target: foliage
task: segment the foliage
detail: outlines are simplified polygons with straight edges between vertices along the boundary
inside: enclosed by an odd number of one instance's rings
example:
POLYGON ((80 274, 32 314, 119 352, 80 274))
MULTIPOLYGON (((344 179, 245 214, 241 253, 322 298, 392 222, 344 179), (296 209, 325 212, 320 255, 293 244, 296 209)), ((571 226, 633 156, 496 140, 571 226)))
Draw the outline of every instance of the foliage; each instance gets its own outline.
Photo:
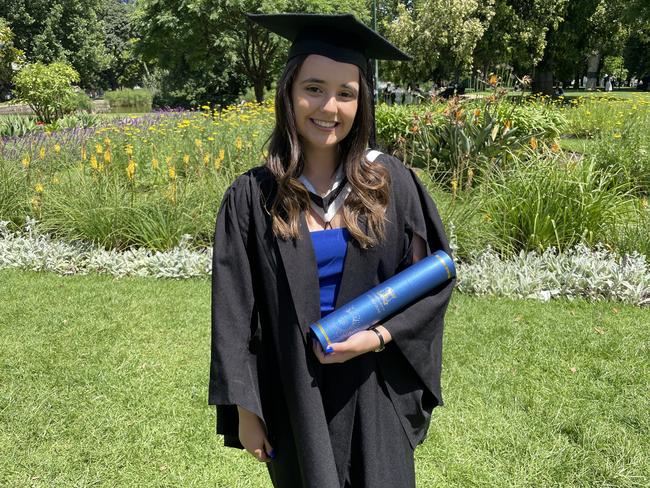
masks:
POLYGON ((465 293, 481 295, 494 295, 512 298, 529 298, 547 300, 561 297, 619 301, 639 305, 650 305, 650 263, 645 256, 636 253, 620 256, 600 246, 591 249, 581 243, 561 254, 555 248, 549 248, 542 252, 521 252, 508 259, 504 259, 492 250, 488 249, 475 255, 470 262, 460 268, 459 290, 465 293))
MULTIPOLYGON (((112 124, 90 130, 90 136, 72 137, 66 141, 56 139, 57 134, 19 146, 7 149, 26 162, 22 167, 22 187, 26 187, 29 198, 23 202, 42 223, 43 228, 71 240, 83 240, 110 248, 145 247, 151 249, 169 249, 178 243, 184 234, 191 234, 199 245, 211 243, 214 230, 214 219, 222 194, 235 176, 260 162, 262 145, 271 128, 272 107, 249 104, 214 113, 206 106, 203 112, 170 112, 117 119, 112 124)), ((5 161, 0 155, 0 164, 19 166, 21 161, 5 161)), ((21 214, 0 217, 17 221, 25 215, 21 214)))
POLYGON ((619 80, 626 80, 628 77, 628 71, 624 65, 624 60, 622 56, 606 56, 603 61, 602 71, 607 74, 612 75, 619 80))
POLYGON ((456 80, 472 66, 472 53, 477 43, 482 37, 493 14, 493 0, 486 2, 459 0, 448 1, 438 0, 423 0, 414 3, 414 9, 409 9, 402 4, 398 5, 396 18, 384 22, 383 29, 391 41, 402 47, 413 56, 414 61, 410 63, 385 63, 392 78, 404 81, 439 79, 449 74, 454 75, 456 80))
POLYGON ((123 86, 134 86, 140 83, 147 69, 135 51, 139 36, 134 20, 136 2, 113 0, 105 0, 100 4, 99 13, 102 22, 107 60, 107 65, 101 73, 101 84, 113 90, 123 86))
POLYGON ((108 66, 103 29, 103 21, 98 13, 102 3, 115 0, 58 0, 38 1, 16 0, 0 0, 0 12, 6 12, 5 16, 15 34, 16 47, 23 50, 29 62, 40 62, 46 64, 58 61, 65 61, 73 66, 78 73, 81 85, 87 88, 93 88, 99 85, 100 72, 108 66))
POLYGON ((148 111, 151 110, 153 96, 152 93, 144 89, 121 89, 114 91, 107 91, 104 95, 104 99, 109 102, 111 107, 133 107, 144 108, 148 111))
POLYGON ((28 104, 36 114, 40 120, 49 123, 61 117, 70 109, 71 101, 75 95, 71 84, 79 80, 79 74, 69 65, 62 62, 57 62, 47 65, 38 62, 26 66, 16 75, 14 82, 18 98, 28 104))
MULTIPOLYGON (((73 129, 76 128, 87 128, 94 127, 100 124, 100 117, 96 114, 81 111, 81 112, 70 113, 55 122, 61 128, 73 129)), ((49 126, 48 129, 52 129, 49 126)))
POLYGON ((542 60, 547 45, 549 32, 557 28, 564 19, 564 13, 568 0, 535 0, 531 1, 513 0, 495 0, 493 8, 494 13, 484 35, 479 41, 475 52, 477 65, 483 67, 484 72, 489 67, 501 63, 510 63, 520 72, 528 72, 542 60))
POLYGON ((8 115, 0 117, 0 138, 16 137, 20 137, 37 130, 42 130, 41 126, 37 125, 37 120, 35 116, 13 115, 8 115))
POLYGON ((92 109, 92 103, 90 98, 83 90, 78 89, 73 91, 73 92, 70 96, 65 98, 62 108, 62 112, 67 114, 72 112, 79 111, 83 111, 90 112, 92 109))
POLYGON ((228 2, 211 2, 207 0, 198 0, 180 5, 174 0, 146 0, 137 4, 137 22, 140 39, 136 47, 140 56, 165 70, 159 97, 155 102, 159 106, 196 106, 209 102, 211 106, 232 104, 247 85, 255 86, 257 96, 262 96, 264 86, 268 89, 273 78, 277 75, 283 64, 287 43, 247 22, 245 12, 309 11, 330 13, 337 12, 355 12, 363 19, 367 16, 365 2, 358 0, 348 0, 334 4, 320 0, 263 1, 239 0, 228 2))
POLYGON ((610 96, 596 100, 579 100, 571 110, 566 111, 569 121, 569 133, 575 137, 590 139, 589 150, 589 157, 593 158, 597 167, 611 173, 618 184, 628 183, 639 195, 650 195, 650 101, 635 93, 632 98, 623 100, 610 96))
POLYGON ((494 237, 494 247, 498 251, 508 255, 521 251, 542 251, 550 247, 564 251, 582 242, 592 246, 598 243, 615 244, 616 228, 618 222, 627 220, 633 200, 629 185, 617 184, 610 173, 599 170, 593 162, 586 160, 577 162, 566 157, 561 153, 535 152, 527 158, 516 158, 510 168, 499 172, 486 183, 481 204, 484 214, 489 234, 494 237))
POLYGON ((504 164, 514 153, 532 145, 548 145, 558 150, 554 141, 566 127, 566 120, 559 110, 542 99, 532 99, 523 104, 503 99, 503 92, 498 90, 482 100, 467 100, 453 99, 445 105, 392 106, 380 105, 376 111, 379 140, 408 164, 427 169, 433 178, 441 182, 455 194, 458 190, 471 189, 484 173, 504 164))
POLYGON ((24 54, 21 50, 16 48, 14 44, 15 35, 10 27, 4 19, 0 16, 0 101, 8 91, 15 71, 24 64, 24 54))
MULTIPOLYGON (((459 292, 484 296, 489 295, 545 300, 563 297, 618 301, 637 305, 650 304, 650 263, 646 257, 634 252, 624 256, 614 254, 601 247, 590 249, 581 244, 562 253, 550 248, 541 253, 522 252, 506 260, 490 249, 475 253, 470 260, 457 263, 459 292)), ((167 251, 155 252, 142 248, 123 252, 105 249, 83 243, 69 243, 54 239, 43 231, 36 221, 30 219, 23 230, 10 230, 7 222, 0 222, 0 269, 16 269, 53 272, 64 275, 95 273, 109 274, 116 277, 135 276, 149 276, 159 278, 189 278, 209 275, 211 271, 212 247, 192 249, 191 235, 183 235, 177 246, 167 251)))

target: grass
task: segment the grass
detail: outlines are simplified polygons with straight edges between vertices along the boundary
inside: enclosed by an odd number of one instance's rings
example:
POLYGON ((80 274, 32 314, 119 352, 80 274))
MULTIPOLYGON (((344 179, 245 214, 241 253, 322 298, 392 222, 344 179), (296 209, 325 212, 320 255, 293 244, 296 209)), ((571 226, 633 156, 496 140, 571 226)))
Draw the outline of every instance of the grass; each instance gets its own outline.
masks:
MULTIPOLYGON (((114 279, 96 275, 73 277, 5 270, 0 272, 0 385, 0 485, 13 487, 90 486, 148 487, 171 486, 270 487, 265 468, 244 452, 225 448, 214 432, 214 409, 206 404, 209 357, 209 280, 177 281, 142 279, 114 279)), ((446 407, 436 409, 427 441, 415 451, 418 487, 620 486, 639 487, 650 484, 650 430, 648 386, 650 344, 647 333, 648 310, 612 304, 559 301, 544 303, 469 297, 456 294, 449 308, 446 332, 443 383, 446 407)))

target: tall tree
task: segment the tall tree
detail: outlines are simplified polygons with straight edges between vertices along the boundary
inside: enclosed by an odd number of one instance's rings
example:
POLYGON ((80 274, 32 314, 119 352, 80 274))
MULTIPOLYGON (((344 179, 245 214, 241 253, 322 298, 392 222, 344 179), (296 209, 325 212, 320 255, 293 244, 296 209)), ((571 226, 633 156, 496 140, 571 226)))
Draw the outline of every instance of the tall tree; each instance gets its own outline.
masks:
POLYGON ((135 4, 124 0, 103 0, 99 14, 102 19, 107 57, 108 59, 106 68, 101 74, 102 84, 112 90, 122 86, 132 86, 139 83, 143 75, 144 69, 143 61, 136 55, 134 47, 137 42, 139 36, 134 22, 135 4))
POLYGON ((532 72, 543 60, 549 38, 563 21, 568 0, 496 0, 494 7, 494 15, 483 37, 478 44, 474 54, 476 64, 485 71, 496 64, 503 63, 511 64, 519 74, 532 72))
POLYGON ((286 42, 247 21, 245 12, 263 12, 270 13, 282 11, 321 12, 354 12, 366 19, 368 15, 365 0, 346 0, 333 4, 324 0, 261 0, 232 0, 228 2, 217 2, 206 0, 144 0, 138 3, 138 21, 141 37, 137 50, 148 60, 156 63, 167 72, 164 82, 165 89, 175 96, 173 102, 191 105, 208 101, 222 104, 232 102, 247 85, 254 86, 257 99, 261 100, 263 89, 268 87, 280 68, 284 57, 286 42))
POLYGON ((16 71, 24 64, 24 53, 15 47, 14 42, 14 35, 11 29, 5 20, 0 17, 0 100, 4 99, 4 96, 9 92, 12 80, 16 71))
POLYGON ((28 60, 48 63, 58 60, 69 61, 80 75, 80 83, 86 87, 96 87, 99 83, 99 73, 107 66, 108 60, 104 46, 104 35, 102 23, 97 13, 103 0, 0 0, 0 12, 5 12, 5 17, 14 33, 16 47, 24 51, 28 60))
POLYGON ((396 45, 404 48, 415 59, 410 63, 385 62, 391 77, 404 81, 447 78, 452 77, 456 79, 472 67, 472 54, 478 42, 482 37, 494 13, 493 6, 494 0, 479 1, 475 0, 416 0, 410 8, 400 3, 397 7, 397 17, 393 20, 384 21, 383 30, 396 45))

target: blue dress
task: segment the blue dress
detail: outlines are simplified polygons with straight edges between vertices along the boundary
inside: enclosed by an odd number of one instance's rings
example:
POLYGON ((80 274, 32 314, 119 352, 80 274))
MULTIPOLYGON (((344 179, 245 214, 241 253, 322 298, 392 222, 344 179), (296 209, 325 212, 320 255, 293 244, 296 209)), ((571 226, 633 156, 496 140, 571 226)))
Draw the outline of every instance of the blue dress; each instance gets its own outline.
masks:
POLYGON ((321 317, 324 317, 333 311, 341 281, 343 268, 347 247, 347 242, 350 236, 349 231, 345 228, 336 228, 310 232, 312 242, 317 263, 320 291, 320 301, 321 317))

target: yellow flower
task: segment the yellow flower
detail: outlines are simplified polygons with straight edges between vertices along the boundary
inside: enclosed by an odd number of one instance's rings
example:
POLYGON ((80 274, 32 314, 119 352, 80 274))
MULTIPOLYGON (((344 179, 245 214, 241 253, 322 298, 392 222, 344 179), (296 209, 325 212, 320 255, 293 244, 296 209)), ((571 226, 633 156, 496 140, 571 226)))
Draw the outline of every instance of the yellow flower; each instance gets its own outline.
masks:
POLYGON ((220 149, 218 155, 218 157, 219 161, 223 161, 225 157, 225 151, 224 149, 220 149))
POLYGON ((107 148, 103 155, 104 161, 106 163, 110 163, 111 161, 111 154, 110 149, 107 148))
POLYGON ((60 179, 58 177, 54 177, 52 181, 54 184, 58 184, 60 183, 60 179))
POLYGON ((30 165, 30 160, 29 156, 24 156, 21 162, 24 167, 24 168, 28 169, 30 165))
POLYGON ((97 143, 95 147, 96 152, 98 155, 102 155, 103 153, 103 148, 101 144, 97 143))
POLYGON ((186 153, 183 157, 183 161, 184 165, 188 165, 190 160, 190 156, 187 154, 186 153))
POLYGON ((202 141, 199 139, 195 139, 194 142, 197 147, 197 148, 201 148, 202 146, 202 141))
POLYGON ((455 178, 451 180, 452 195, 455 196, 457 191, 458 185, 457 181, 455 178))
POLYGON ((127 155, 127 156, 131 157, 133 154, 133 147, 131 144, 127 144, 125 147, 125 151, 127 155))
POLYGON ((165 156, 165 162, 169 167, 169 163, 170 163, 172 158, 171 156, 167 156, 166 158, 165 156))
POLYGON ((238 136, 235 141, 235 146, 237 150, 241 150, 243 145, 243 143, 241 137, 238 136))
POLYGON ((212 142, 213 140, 214 142, 215 138, 210 136, 211 137, 207 137, 207 140, 212 142))
POLYGON ((44 147, 41 147, 39 153, 39 157, 41 160, 45 158, 45 156, 46 152, 44 147))
POLYGON ((489 76, 488 83, 488 84, 492 86, 496 86, 498 79, 497 75, 493 74, 489 76))
POLYGON ((557 142, 553 142, 553 143, 550 148, 553 153, 556 153, 560 151, 560 147, 557 142))
POLYGON ((529 143, 530 147, 534 150, 536 150, 538 146, 538 142, 536 138, 535 137, 531 137, 529 143))
POLYGON ((210 155, 206 153, 203 157, 203 161, 205 166, 207 166, 209 164, 210 160, 210 155))
POLYGON ((103 141, 105 145, 110 146, 111 141, 110 138, 106 137, 105 137, 103 141))
POLYGON ((36 183, 34 188, 37 193, 41 193, 44 191, 44 187, 42 183, 38 182, 40 183, 36 183))
POLYGON ((171 180, 175 180, 176 178, 176 171, 174 166, 170 166, 168 170, 169 177, 171 180))
POLYGON ((619 139, 623 136, 619 133, 616 133, 612 136, 616 139, 619 139))
POLYGON ((61 147, 58 143, 54 145, 54 152, 57 154, 59 154, 61 150, 61 147))
POLYGON ((155 158, 153 158, 151 164, 151 166, 153 170, 157 170, 159 166, 159 161, 155 158))
POLYGON ((82 161, 85 161, 87 157, 86 148, 87 147, 83 146, 82 145, 81 152, 82 161))
POLYGON ((90 157, 90 167, 96 170, 98 169, 98 163, 95 155, 93 153, 90 157))
POLYGON ((134 160, 130 159, 126 169, 127 176, 130 181, 133 181, 135 174, 136 168, 136 164, 134 160))
POLYGON ((38 197, 34 196, 33 198, 32 196, 31 202, 32 206, 37 210, 40 205, 40 200, 38 197))

